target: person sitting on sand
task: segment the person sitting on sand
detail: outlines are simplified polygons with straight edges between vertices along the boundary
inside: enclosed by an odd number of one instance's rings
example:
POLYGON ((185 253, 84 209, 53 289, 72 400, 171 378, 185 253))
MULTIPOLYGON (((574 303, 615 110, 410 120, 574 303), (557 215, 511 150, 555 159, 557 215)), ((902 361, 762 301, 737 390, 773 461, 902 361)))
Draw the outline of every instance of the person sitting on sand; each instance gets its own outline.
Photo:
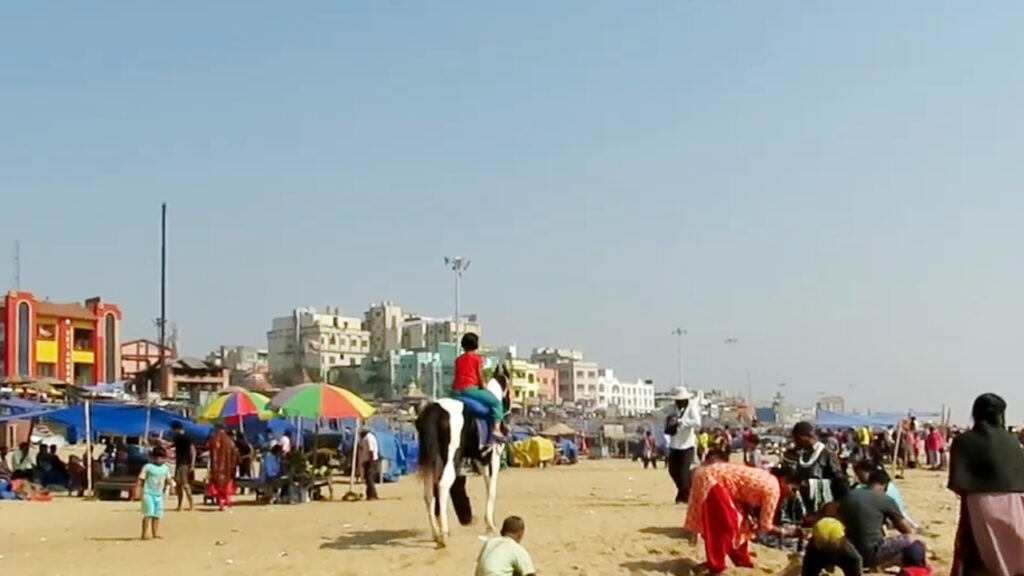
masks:
POLYGON ((901 495, 898 489, 885 470, 880 466, 870 461, 862 460, 854 465, 854 472, 859 482, 853 487, 856 489, 869 489, 868 479, 873 472, 880 471, 888 481, 884 492, 896 503, 904 517, 912 527, 916 530, 920 529, 920 525, 913 520, 908 514, 902 502, 901 495))
POLYGON ((903 550, 902 567, 897 576, 932 576, 932 569, 927 563, 927 551, 923 542, 916 541, 903 550))
POLYGON ((143 514, 141 539, 146 540, 148 531, 154 539, 159 539, 159 524, 163 515, 164 503, 164 493, 171 488, 171 471, 165 462, 166 450, 158 446, 152 450, 150 462, 144 465, 138 477, 135 490, 136 496, 141 500, 143 514))
POLYGON ((8 450, 6 446, 0 446, 0 478, 11 479, 13 472, 8 462, 8 450))
POLYGON ((24 442, 19 445, 18 451, 12 457, 12 466, 13 470, 12 479, 32 480, 35 475, 35 466, 30 455, 30 443, 24 442))
POLYGON ((501 536, 490 539, 485 543, 478 557, 474 576, 535 576, 536 572, 529 554, 520 544, 525 533, 525 522, 517 516, 510 516, 504 520, 501 530, 501 536))
POLYGON ((830 572, 835 568, 839 568, 845 576, 860 576, 863 572, 863 560, 855 547, 846 537, 846 530, 841 521, 835 518, 828 517, 817 520, 812 530, 812 537, 809 541, 802 560, 801 576, 821 576, 823 572, 830 572))
POLYGON ((727 556, 737 567, 754 567, 749 551, 749 543, 756 530, 746 518, 745 510, 758 510, 757 527, 768 533, 779 533, 774 521, 781 492, 779 481, 769 471, 740 464, 716 461, 713 453, 709 453, 706 464, 695 469, 685 524, 687 530, 703 537, 708 569, 715 574, 725 571, 727 556))
POLYGON ((860 553, 866 567, 877 569, 900 564, 903 550, 913 542, 908 536, 913 532, 913 528, 903 515, 895 501, 885 493, 889 478, 885 471, 877 470, 870 474, 867 483, 869 489, 853 489, 839 504, 839 515, 846 529, 847 537, 860 553), (899 536, 892 538, 886 537, 885 528, 887 522, 900 532, 899 536))

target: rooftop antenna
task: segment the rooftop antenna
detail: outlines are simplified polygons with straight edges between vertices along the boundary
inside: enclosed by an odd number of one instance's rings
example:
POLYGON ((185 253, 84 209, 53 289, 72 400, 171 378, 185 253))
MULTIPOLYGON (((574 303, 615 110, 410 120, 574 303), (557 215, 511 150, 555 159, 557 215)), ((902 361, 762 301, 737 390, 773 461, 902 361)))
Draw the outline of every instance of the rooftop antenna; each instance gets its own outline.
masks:
POLYGON ((20 243, 20 240, 15 240, 14 249, 14 273, 13 282, 15 291, 20 291, 21 273, 20 243))

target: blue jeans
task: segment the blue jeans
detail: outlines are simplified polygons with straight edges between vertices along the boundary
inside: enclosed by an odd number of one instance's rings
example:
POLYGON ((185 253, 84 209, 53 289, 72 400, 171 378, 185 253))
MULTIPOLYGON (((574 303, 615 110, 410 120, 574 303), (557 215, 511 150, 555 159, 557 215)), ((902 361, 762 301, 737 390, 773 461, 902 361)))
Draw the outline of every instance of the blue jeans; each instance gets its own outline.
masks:
POLYGON ((490 411, 491 417, 494 423, 502 422, 504 417, 502 400, 500 400, 487 390, 477 387, 472 387, 453 392, 453 396, 457 398, 461 396, 472 398, 486 405, 490 411))

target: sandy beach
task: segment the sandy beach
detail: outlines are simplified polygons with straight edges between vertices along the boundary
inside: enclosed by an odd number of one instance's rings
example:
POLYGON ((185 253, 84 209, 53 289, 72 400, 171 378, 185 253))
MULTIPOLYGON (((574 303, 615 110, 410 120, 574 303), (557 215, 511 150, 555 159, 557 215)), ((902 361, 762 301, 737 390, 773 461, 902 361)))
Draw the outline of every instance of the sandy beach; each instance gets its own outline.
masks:
MULTIPOLYGON (((137 502, 88 502, 62 496, 49 503, 0 502, 0 572, 22 576, 92 576, 138 572, 147 576, 252 573, 268 570, 311 576, 400 574, 405 575, 471 574, 483 533, 482 522, 467 528, 453 524, 450 548, 438 551, 430 540, 417 478, 408 476, 397 483, 380 486, 382 501, 349 503, 337 501, 290 506, 255 506, 251 496, 241 496, 236 507, 224 514, 203 506, 190 513, 167 512, 163 524, 164 541, 138 541, 140 515, 137 502)), ((616 460, 537 470, 507 470, 500 476, 498 519, 516 513, 528 522, 525 543, 542 575, 637 575, 688 574, 704 555, 680 537, 685 508, 667 502, 673 492, 666 470, 644 470, 637 464, 616 460)), ((898 484, 912 516, 936 534, 928 543, 938 575, 948 570, 956 521, 956 499, 944 488, 945 473, 910 471, 898 484)), ((784 552, 758 546, 756 570, 730 569, 729 574, 776 574, 784 572, 790 561, 784 552)), ((470 485, 476 513, 482 513, 483 482, 473 478, 470 485)))

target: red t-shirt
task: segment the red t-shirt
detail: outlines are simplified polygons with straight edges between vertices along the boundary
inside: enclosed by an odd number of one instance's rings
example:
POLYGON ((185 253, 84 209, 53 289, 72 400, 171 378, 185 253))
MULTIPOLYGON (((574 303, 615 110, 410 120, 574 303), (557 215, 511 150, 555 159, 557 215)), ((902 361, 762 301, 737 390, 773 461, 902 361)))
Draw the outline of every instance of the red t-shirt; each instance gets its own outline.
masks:
POLYGON ((453 390, 458 391, 474 387, 479 386, 479 376, 483 363, 483 357, 474 352, 467 352, 457 358, 454 365, 454 373, 453 390))

